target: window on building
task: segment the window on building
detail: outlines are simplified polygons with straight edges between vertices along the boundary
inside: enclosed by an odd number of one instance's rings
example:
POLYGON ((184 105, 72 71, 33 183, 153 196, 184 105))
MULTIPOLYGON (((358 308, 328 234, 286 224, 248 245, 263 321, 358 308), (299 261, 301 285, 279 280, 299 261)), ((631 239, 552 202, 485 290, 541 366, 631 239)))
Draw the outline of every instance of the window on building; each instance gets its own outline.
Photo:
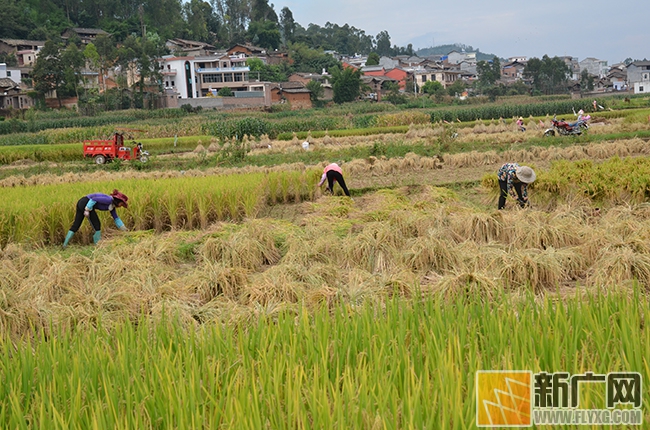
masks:
POLYGON ((171 81, 171 86, 174 87, 175 85, 175 81, 171 81))
POLYGON ((218 83, 223 81, 222 74, 207 74, 203 75, 203 83, 218 83))
POLYGON ((7 70, 7 75, 8 77, 11 76, 11 71, 9 70, 7 70))
POLYGON ((422 75, 422 81, 423 83, 427 82, 427 77, 426 75, 422 75))
POLYGON ((238 73, 234 73, 234 80, 235 82, 239 82, 243 81, 243 74, 240 72, 236 72, 238 73))
POLYGON ((644 87, 643 86, 639 86, 639 92, 644 92, 644 87))
POLYGON ((231 73, 228 73, 224 74, 224 82, 233 82, 233 74, 231 73))

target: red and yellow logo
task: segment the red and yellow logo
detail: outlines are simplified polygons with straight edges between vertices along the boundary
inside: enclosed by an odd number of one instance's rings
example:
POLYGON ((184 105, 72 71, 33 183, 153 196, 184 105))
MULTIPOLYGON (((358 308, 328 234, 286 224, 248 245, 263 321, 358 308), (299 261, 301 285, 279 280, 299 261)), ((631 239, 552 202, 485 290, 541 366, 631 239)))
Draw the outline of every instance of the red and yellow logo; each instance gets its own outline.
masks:
POLYGON ((521 427, 532 426, 532 411, 533 379, 531 371, 483 371, 476 372, 477 423, 477 427, 521 427))

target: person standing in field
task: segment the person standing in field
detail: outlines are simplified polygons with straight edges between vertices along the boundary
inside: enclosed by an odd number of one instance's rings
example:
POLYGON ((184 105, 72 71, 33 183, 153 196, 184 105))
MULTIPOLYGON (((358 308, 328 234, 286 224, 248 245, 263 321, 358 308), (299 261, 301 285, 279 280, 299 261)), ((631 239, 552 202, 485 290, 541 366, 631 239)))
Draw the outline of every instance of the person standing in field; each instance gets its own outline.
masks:
POLYGON ((521 166, 516 163, 505 163, 499 170, 497 174, 500 188, 500 194, 498 204, 499 211, 504 208, 506 203, 506 199, 508 195, 517 200, 518 204, 523 208, 529 205, 527 190, 527 185, 535 181, 536 175, 532 168, 525 166, 521 166))
POLYGON ((318 185, 320 188, 327 178, 328 184, 327 189, 333 194, 333 188, 334 182, 338 182, 344 192, 346 196, 350 197, 350 193, 346 185, 342 174, 342 170, 340 166, 336 163, 331 163, 325 167, 320 181, 318 185))
POLYGON ((84 218, 88 219, 95 231, 93 238, 94 244, 98 243, 101 238, 101 224, 97 212, 98 210, 105 211, 109 211, 117 227, 121 230, 126 231, 127 229, 122 221, 117 214, 116 208, 121 207, 128 208, 128 196, 114 189, 110 196, 102 193, 94 193, 83 197, 77 202, 75 219, 66 236, 62 247, 66 248, 70 240, 80 227, 84 218))

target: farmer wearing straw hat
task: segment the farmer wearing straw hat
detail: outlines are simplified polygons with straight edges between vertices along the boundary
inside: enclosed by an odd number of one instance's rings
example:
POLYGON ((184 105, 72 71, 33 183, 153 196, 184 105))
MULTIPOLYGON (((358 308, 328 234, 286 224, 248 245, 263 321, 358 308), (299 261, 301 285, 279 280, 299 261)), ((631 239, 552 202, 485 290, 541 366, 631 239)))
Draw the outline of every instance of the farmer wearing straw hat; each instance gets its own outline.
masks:
POLYGON ((521 130, 522 132, 526 131, 526 128, 524 126, 524 122, 523 117, 520 116, 517 120, 516 123, 520 132, 521 130))
POLYGON ((101 238, 101 224, 96 210, 106 211, 110 211, 116 225, 121 230, 126 231, 127 229, 122 221, 117 214, 116 208, 121 207, 128 208, 128 197, 116 189, 109 195, 98 193, 93 193, 81 198, 77 203, 75 219, 66 236, 63 246, 65 248, 74 234, 78 231, 83 221, 84 217, 88 219, 95 231, 93 238, 95 245, 101 238))
POLYGON ((328 184, 327 189, 333 194, 333 186, 334 182, 338 182, 341 187, 346 195, 350 198, 350 193, 345 183, 344 179, 342 175, 342 170, 340 166, 336 163, 331 163, 324 168, 323 174, 320 181, 318 185, 320 187, 324 182, 327 178, 328 184))
POLYGON ((500 194, 498 204, 499 211, 505 207, 506 199, 508 195, 512 196, 519 204, 523 208, 529 204, 527 192, 527 185, 535 181, 536 175, 532 168, 525 166, 520 166, 516 163, 505 163, 499 170, 497 174, 500 188, 500 194))

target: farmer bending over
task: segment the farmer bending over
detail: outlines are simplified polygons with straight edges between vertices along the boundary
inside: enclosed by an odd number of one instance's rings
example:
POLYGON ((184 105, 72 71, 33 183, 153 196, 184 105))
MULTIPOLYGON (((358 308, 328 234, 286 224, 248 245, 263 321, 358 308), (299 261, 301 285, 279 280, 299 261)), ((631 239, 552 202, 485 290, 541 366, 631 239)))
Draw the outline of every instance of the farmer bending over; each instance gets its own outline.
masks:
POLYGON ((350 193, 345 183, 344 179, 342 175, 342 170, 339 165, 335 163, 331 163, 324 168, 323 174, 320 181, 318 185, 320 187, 324 182, 326 178, 328 182, 327 189, 333 194, 333 186, 334 182, 338 182, 344 192, 346 196, 350 197, 350 193))
POLYGON ((106 211, 110 211, 116 225, 121 230, 126 231, 127 229, 122 221, 117 214, 116 209, 118 207, 128 208, 128 197, 116 189, 109 195, 98 193, 90 194, 82 198, 77 202, 75 219, 66 236, 63 245, 64 249, 68 244, 73 235, 77 232, 81 225, 84 217, 88 219, 95 231, 93 238, 95 245, 101 238, 101 224, 96 210, 106 211))
POLYGON ((499 211, 505 207, 506 199, 508 195, 512 196, 519 204, 523 208, 529 204, 527 192, 527 185, 535 181, 536 175, 532 168, 525 166, 520 166, 516 163, 505 163, 499 170, 497 174, 500 188, 500 194, 498 204, 499 211))

